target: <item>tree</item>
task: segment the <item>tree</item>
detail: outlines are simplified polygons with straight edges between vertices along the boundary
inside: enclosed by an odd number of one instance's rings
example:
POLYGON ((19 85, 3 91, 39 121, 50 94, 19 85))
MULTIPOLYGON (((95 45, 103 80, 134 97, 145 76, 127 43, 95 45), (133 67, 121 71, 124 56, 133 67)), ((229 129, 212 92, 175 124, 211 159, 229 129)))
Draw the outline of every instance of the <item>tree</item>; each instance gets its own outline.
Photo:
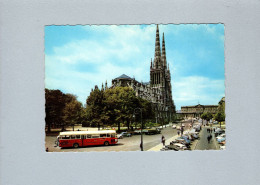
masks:
POLYGON ((221 128, 221 122, 225 121, 225 97, 223 97, 219 103, 218 107, 218 111, 217 112, 214 116, 214 119, 219 122, 221 128))
POLYGON ((66 94, 66 102, 65 106, 63 110, 63 118, 65 125, 73 125, 73 131, 74 129, 74 125, 80 121, 81 114, 82 110, 82 104, 78 101, 76 96, 71 94, 66 94))
POLYGON ((202 114, 201 117, 202 119, 207 120, 207 122, 213 118, 213 115, 210 113, 206 112, 202 114))
POLYGON ((225 121, 225 114, 222 112, 217 112, 214 117, 215 120, 219 122, 221 128, 221 122, 225 121))
POLYGON ((50 132, 51 126, 52 125, 58 126, 56 125, 61 125, 63 120, 62 118, 63 114, 63 110, 65 106, 65 94, 64 94, 59 90, 53 90, 45 89, 45 109, 46 115, 45 120, 46 124, 48 127, 48 132, 50 132))
MULTIPOLYGON (((120 123, 126 124, 129 130, 130 125, 130 121, 132 118, 132 114, 133 116, 134 109, 138 104, 138 100, 136 96, 135 97, 135 93, 131 88, 127 87, 116 87, 112 89, 107 89, 104 94, 104 110, 103 115, 107 115, 108 120, 117 123, 119 132, 120 130, 120 123)), ((112 123, 110 122, 110 124, 114 124, 112 123)))
MULTIPOLYGON (((86 120, 87 118, 86 125, 88 125, 94 127, 98 126, 98 129, 100 129, 100 125, 103 123, 101 113, 102 115, 104 107, 103 102, 103 97, 104 93, 103 90, 99 90, 97 86, 96 86, 94 90, 94 91, 91 92, 89 97, 87 98, 86 103, 86 120)), ((103 118, 104 120, 104 117, 103 118)))

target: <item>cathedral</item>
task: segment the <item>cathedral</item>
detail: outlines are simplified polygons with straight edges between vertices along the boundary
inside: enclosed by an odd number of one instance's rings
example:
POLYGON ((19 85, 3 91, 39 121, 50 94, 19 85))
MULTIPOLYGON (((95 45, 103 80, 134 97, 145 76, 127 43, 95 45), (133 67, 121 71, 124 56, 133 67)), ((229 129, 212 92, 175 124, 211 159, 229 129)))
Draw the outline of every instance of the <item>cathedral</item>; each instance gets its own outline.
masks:
POLYGON ((175 106, 172 97, 171 75, 169 67, 169 64, 167 64, 164 32, 162 38, 162 49, 161 47, 159 31, 159 28, 157 24, 155 44, 155 51, 154 60, 151 59, 150 70, 150 81, 145 83, 139 82, 133 78, 130 77, 124 74, 112 80, 112 88, 117 86, 130 87, 136 92, 136 96, 143 98, 153 103, 154 110, 156 115, 155 116, 156 122, 163 119, 164 120, 166 119, 170 121, 174 118, 175 112, 175 106))

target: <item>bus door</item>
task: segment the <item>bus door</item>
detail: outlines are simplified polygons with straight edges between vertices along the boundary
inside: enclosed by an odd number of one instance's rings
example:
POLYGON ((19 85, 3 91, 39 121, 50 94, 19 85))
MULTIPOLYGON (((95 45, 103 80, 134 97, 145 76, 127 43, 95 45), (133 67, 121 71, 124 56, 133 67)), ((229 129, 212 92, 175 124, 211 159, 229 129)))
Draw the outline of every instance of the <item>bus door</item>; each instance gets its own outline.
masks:
MULTIPOLYGON (((99 144, 102 145, 108 140, 107 138, 107 134, 105 133, 101 133, 103 134, 100 134, 99 144)), ((110 143, 110 142, 109 141, 109 143, 110 143)))
POLYGON ((81 143, 82 145, 80 146, 87 146, 86 139, 86 135, 81 135, 81 143))

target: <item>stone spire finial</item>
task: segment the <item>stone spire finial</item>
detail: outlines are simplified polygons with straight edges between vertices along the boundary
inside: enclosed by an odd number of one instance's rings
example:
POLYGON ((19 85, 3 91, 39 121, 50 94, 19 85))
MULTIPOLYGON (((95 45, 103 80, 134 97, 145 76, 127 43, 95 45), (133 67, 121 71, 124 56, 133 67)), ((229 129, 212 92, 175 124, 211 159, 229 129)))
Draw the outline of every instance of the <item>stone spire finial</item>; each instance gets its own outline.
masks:
POLYGON ((150 68, 153 68, 152 57, 151 59, 151 63, 150 68))
POLYGON ((155 53, 154 62, 155 68, 158 68, 160 65, 161 52, 160 45, 159 28, 157 24, 156 34, 155 47, 155 53))
POLYGON ((102 82, 102 86, 101 90, 104 90, 104 86, 102 82))
POLYGON ((162 62, 164 67, 167 68, 166 55, 165 45, 164 32, 163 34, 162 47, 162 62))

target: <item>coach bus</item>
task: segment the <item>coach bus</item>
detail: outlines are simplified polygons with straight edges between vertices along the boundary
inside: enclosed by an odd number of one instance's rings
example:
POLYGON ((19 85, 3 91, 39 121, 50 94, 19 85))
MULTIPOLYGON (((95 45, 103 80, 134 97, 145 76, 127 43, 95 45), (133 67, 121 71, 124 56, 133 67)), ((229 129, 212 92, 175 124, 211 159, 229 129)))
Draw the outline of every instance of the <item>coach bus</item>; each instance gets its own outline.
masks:
POLYGON ((115 130, 104 130, 100 131, 76 131, 60 132, 59 136, 57 138, 57 142, 60 148, 68 147, 72 147, 76 148, 81 147, 95 145, 104 145, 106 146, 116 144, 118 141, 117 135, 115 130))

